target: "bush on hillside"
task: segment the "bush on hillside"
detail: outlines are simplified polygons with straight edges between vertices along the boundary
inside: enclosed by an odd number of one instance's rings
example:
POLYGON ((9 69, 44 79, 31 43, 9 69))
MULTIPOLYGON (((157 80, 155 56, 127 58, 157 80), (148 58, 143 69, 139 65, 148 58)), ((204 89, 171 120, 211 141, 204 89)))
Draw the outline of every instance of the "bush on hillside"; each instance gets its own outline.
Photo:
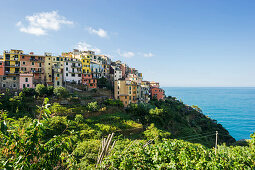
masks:
POLYGON ((34 96, 36 93, 35 89, 31 88, 23 88, 22 93, 23 91, 24 96, 29 97, 34 96))
POLYGON ((65 89, 67 88, 61 87, 57 87, 53 89, 55 90, 53 91, 55 96, 57 96, 59 98, 64 98, 68 96, 69 94, 69 92, 65 89))
POLYGON ((46 87, 42 84, 37 84, 35 90, 38 95, 41 96, 47 95, 47 87, 46 87))
POLYGON ((94 112, 99 110, 99 106, 98 106, 97 102, 91 102, 87 104, 87 110, 90 111, 94 112))

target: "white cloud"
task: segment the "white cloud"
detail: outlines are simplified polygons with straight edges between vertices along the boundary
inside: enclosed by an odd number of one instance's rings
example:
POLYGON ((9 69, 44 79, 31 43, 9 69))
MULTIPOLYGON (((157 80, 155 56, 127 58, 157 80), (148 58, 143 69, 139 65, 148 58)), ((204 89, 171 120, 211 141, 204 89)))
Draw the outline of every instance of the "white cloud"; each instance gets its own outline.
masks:
POLYGON ((130 51, 126 52, 121 52, 120 48, 119 50, 118 48, 117 53, 121 56, 126 58, 130 58, 136 55, 135 54, 135 53, 130 51))
POLYGON ((95 34, 99 36, 100 37, 104 38, 108 37, 107 31, 103 30, 105 29, 100 28, 97 30, 91 27, 89 27, 88 30, 90 34, 95 34))
POLYGON ((52 11, 50 12, 45 12, 37 13, 31 16, 26 16, 25 19, 27 23, 25 26, 21 21, 17 22, 16 26, 18 26, 20 31, 23 32, 39 36, 47 34, 47 31, 52 30, 57 31, 60 29, 61 25, 72 25, 73 23, 72 21, 66 20, 67 19, 63 16, 60 16, 57 11, 52 11))
POLYGON ((86 51, 90 50, 93 51, 97 54, 101 53, 101 50, 98 48, 94 47, 91 45, 85 42, 81 42, 83 41, 79 42, 78 42, 75 47, 75 49, 81 50, 82 51, 86 51))
POLYGON ((143 56, 149 58, 154 56, 154 53, 153 55, 150 51, 149 53, 144 53, 143 56))

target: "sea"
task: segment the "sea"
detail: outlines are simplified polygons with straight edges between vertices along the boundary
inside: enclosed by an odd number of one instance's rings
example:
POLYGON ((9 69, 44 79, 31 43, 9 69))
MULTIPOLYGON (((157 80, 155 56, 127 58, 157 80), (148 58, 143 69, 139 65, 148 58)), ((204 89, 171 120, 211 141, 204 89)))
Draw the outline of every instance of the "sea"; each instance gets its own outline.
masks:
POLYGON ((162 87, 165 91, 166 96, 170 96, 175 97, 180 100, 185 104, 192 105, 196 105, 202 109, 203 113, 213 119, 217 120, 218 123, 222 124, 236 140, 246 139, 250 139, 250 134, 255 133, 255 87, 162 87))

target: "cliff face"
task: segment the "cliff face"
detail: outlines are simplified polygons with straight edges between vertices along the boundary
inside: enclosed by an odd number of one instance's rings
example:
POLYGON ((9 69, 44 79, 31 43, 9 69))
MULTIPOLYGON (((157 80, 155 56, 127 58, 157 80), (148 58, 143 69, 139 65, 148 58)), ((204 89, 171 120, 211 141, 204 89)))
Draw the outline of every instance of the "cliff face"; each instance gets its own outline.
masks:
POLYGON ((205 116, 199 108, 195 106, 188 106, 179 101, 172 97, 167 97, 165 101, 160 101, 152 100, 149 104, 132 106, 126 110, 131 114, 133 118, 142 123, 144 127, 148 126, 153 122, 157 128, 171 132, 171 137, 174 138, 185 140, 196 143, 200 143, 209 147, 213 147, 215 144, 216 131, 218 131, 218 143, 223 143, 230 144, 236 141, 235 140, 224 127, 215 120, 210 119, 209 117, 205 116))

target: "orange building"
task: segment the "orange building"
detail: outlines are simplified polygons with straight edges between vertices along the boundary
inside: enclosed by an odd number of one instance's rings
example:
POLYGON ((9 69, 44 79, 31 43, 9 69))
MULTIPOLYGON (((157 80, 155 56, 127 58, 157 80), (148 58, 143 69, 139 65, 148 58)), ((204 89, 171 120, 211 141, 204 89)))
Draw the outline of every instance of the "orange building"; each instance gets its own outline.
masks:
POLYGON ((163 89, 156 87, 151 87, 150 91, 151 97, 152 99, 156 97, 157 99, 158 100, 162 100, 160 99, 164 100, 165 96, 165 93, 163 89))
POLYGON ((138 103, 137 90, 137 83, 129 80, 118 80, 114 82, 114 98, 120 100, 124 105, 126 108, 129 104, 133 103, 132 104, 138 103))
POLYGON ((97 88, 97 79, 93 79, 92 76, 92 74, 82 74, 82 84, 87 86, 88 89, 92 89, 97 88))
POLYGON ((32 51, 30 54, 22 54, 20 58, 20 73, 29 73, 33 74, 34 84, 43 84, 45 82, 44 67, 45 56, 41 56, 35 55, 34 54, 32 51))
POLYGON ((4 61, 2 60, 0 60, 0 76, 3 76, 4 74, 4 61))

